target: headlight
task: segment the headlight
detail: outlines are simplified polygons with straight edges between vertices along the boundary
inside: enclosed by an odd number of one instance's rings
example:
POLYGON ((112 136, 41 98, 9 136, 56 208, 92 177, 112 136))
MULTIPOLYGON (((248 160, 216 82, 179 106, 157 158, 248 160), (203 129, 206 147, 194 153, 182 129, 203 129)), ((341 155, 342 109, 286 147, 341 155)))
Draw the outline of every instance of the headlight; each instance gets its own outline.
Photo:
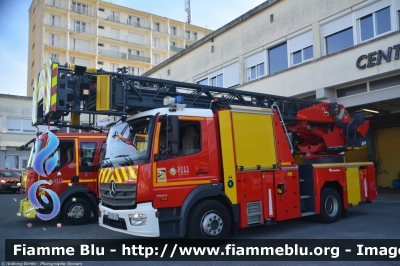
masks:
POLYGON ((137 214, 130 214, 129 217, 130 224, 133 226, 143 226, 147 224, 147 216, 145 214, 141 214, 135 213, 137 214))
POLYGON ((1 179, 3 180, 0 180, 1 183, 5 183, 5 180, 1 179))

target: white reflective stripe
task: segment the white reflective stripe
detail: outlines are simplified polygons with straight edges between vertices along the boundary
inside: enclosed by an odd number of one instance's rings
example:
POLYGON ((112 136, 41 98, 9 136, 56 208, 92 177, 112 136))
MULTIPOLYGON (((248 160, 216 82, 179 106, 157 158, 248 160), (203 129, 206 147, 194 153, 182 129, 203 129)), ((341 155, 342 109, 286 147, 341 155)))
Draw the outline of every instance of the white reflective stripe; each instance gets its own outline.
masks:
POLYGON ((271 189, 268 190, 269 202, 269 215, 272 216, 273 214, 272 200, 272 196, 271 189))

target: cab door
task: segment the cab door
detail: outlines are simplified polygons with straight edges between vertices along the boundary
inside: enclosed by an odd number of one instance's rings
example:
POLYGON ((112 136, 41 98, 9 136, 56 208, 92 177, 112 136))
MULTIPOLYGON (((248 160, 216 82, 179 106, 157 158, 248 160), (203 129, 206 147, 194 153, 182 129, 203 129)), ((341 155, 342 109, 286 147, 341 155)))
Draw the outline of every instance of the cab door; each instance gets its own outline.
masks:
POLYGON ((96 151, 101 147, 97 147, 100 145, 96 139, 86 138, 80 138, 79 145, 79 153, 78 151, 79 159, 79 183, 85 184, 94 194, 97 190, 97 179, 98 167, 95 166, 99 164, 95 161, 96 151))
POLYGON ((66 138, 58 135, 59 141, 59 145, 55 152, 58 153, 58 160, 57 164, 52 173, 48 175, 47 180, 53 184, 53 190, 59 195, 67 188, 70 183, 78 182, 79 178, 79 161, 77 145, 78 143, 78 137, 71 137, 66 138))
POLYGON ((209 155, 208 144, 206 121, 205 117, 186 117, 180 116, 174 125, 168 124, 168 119, 164 118, 162 122, 158 122, 156 133, 156 145, 158 145, 158 153, 155 157, 155 162, 153 166, 154 207, 180 206, 189 193, 198 185, 210 183, 209 155), (172 139, 174 134, 177 139, 172 139))

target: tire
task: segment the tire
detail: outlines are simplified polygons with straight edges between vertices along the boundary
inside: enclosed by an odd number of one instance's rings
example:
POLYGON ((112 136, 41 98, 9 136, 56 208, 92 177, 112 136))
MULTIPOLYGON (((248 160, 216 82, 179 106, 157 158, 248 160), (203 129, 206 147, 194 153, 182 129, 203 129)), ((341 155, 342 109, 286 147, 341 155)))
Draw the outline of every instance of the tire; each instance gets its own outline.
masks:
POLYGON ((62 209, 62 216, 65 222, 71 225, 82 225, 87 223, 90 219, 92 211, 90 204, 88 201, 82 198, 75 197, 71 197, 64 202, 62 209), (75 199, 75 201, 72 200, 75 199))
POLYGON ((217 245, 221 244, 224 240, 228 238, 231 226, 231 221, 229 213, 225 206, 219 202, 214 200, 206 200, 198 203, 192 208, 189 214, 187 224, 187 230, 188 236, 195 244, 202 245, 217 245))
POLYGON ((342 204, 342 200, 340 195, 335 189, 329 188, 324 188, 326 189, 322 189, 321 195, 320 208, 320 212, 316 217, 319 222, 326 223, 333 223, 337 221, 338 220, 342 213, 343 206, 342 204))

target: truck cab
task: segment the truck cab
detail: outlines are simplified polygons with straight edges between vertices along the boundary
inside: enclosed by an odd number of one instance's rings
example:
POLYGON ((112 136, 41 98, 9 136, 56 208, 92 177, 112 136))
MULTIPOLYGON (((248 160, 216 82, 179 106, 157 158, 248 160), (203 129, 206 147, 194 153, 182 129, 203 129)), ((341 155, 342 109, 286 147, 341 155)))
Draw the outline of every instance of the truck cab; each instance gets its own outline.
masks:
MULTIPOLYGON (((97 191, 97 179, 99 167, 99 163, 105 151, 105 143, 106 135, 98 133, 54 133, 59 140, 59 144, 56 151, 59 159, 54 170, 47 177, 39 176, 32 167, 27 171, 25 185, 27 194, 33 183, 40 180, 47 180, 50 184, 43 187, 53 190, 59 196, 61 207, 59 215, 69 224, 75 225, 84 224, 88 222, 93 212, 97 216, 97 206, 98 202, 97 191)), ((41 191, 37 191, 36 193, 39 203, 45 208, 41 209, 33 208, 28 198, 23 199, 20 204, 20 213, 27 218, 36 218, 35 212, 46 214, 50 213, 53 209, 53 205, 51 201, 47 204, 39 197, 45 192, 41 191)), ((33 147, 31 156, 33 161, 40 150, 45 147, 49 138, 47 132, 38 136, 33 147)))

